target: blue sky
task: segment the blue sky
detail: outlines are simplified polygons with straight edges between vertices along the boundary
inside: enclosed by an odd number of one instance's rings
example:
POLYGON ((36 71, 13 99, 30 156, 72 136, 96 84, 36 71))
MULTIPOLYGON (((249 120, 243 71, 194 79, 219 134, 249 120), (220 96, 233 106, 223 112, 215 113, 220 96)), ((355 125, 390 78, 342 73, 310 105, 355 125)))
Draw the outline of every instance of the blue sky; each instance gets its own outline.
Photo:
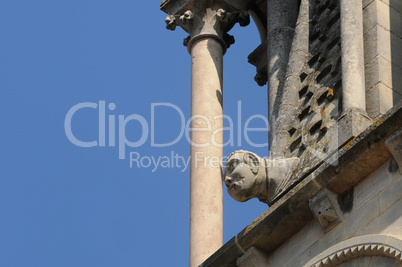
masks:
MULTIPOLYGON (((92 1, 82 0, 38 1, 16 0, 2 2, 0 10, 0 73, 1 111, 0 168, 1 175, 0 198, 0 266, 188 266, 189 170, 175 166, 154 168, 150 160, 175 155, 188 159, 190 146, 184 137, 168 147, 154 147, 151 142, 151 131, 144 135, 144 125, 135 120, 127 123, 124 136, 133 142, 145 137, 143 145, 134 148, 126 147, 126 159, 119 159, 119 126, 112 127, 116 134, 116 145, 112 147, 108 140, 109 116, 117 120, 131 116, 144 119, 150 128, 152 124, 156 143, 168 143, 180 135, 181 121, 178 111, 165 105, 155 109, 153 125, 150 110, 153 104, 168 103, 181 111, 187 121, 190 117, 190 57, 181 41, 187 36, 179 27, 174 33, 165 29, 165 14, 159 10, 159 1, 92 1), (69 109, 81 103, 90 103, 98 108, 84 108, 76 112, 72 120, 71 131, 77 139, 87 142, 97 140, 98 146, 85 148, 74 145, 67 137, 65 130, 65 119, 69 109), (105 146, 99 146, 99 107, 105 102, 106 130, 105 146), (130 166, 129 153, 138 155, 148 167, 130 166), (111 102, 115 109, 109 109, 111 102)), ((260 88, 253 80, 255 68, 247 62, 247 57, 260 43, 255 25, 251 24, 245 28, 236 27, 231 31, 237 43, 230 47, 224 59, 224 113, 235 121, 234 128, 243 127, 246 119, 257 114, 267 117, 266 88, 260 88), (238 105, 243 122, 238 125, 238 105)), ((224 243, 238 233, 262 213, 268 207, 256 200, 238 204, 224 191, 224 243)), ((237 149, 249 149, 262 156, 268 155, 268 147, 253 148, 241 133, 239 145, 237 129, 234 133, 235 144, 224 148, 225 156, 237 149)), ((266 131, 247 136, 255 143, 266 143, 268 138, 266 131)), ((264 127, 262 120, 253 120, 251 126, 264 127)), ((226 131, 223 139, 228 140, 230 134, 226 131)))

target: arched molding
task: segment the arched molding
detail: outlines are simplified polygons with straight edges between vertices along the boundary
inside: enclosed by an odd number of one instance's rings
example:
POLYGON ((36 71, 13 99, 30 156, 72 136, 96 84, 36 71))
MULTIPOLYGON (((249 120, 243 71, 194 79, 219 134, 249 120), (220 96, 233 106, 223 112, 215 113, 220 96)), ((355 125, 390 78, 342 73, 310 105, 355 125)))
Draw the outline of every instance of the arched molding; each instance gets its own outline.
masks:
POLYGON ((267 36, 267 23, 266 10, 266 6, 259 6, 253 2, 252 1, 249 5, 248 11, 257 28, 260 37, 261 43, 265 43, 267 36))
POLYGON ((396 238, 391 236, 381 235, 366 235, 349 239, 339 243, 326 250, 315 257, 308 262, 304 267, 311 266, 316 267, 337 266, 349 260, 365 256, 383 256, 393 258, 402 263, 402 240, 396 238))

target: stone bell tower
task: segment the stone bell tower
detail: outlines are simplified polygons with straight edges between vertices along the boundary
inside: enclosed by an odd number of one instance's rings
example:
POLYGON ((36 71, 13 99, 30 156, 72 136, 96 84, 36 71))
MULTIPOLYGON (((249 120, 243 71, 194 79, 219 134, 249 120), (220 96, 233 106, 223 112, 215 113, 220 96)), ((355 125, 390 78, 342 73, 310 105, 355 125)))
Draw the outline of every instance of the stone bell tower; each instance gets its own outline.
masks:
MULTIPOLYGON (((261 43, 249 56, 248 61, 256 67, 255 81, 261 86, 267 85, 268 92, 269 144, 269 159, 263 159, 251 152, 240 150, 231 154, 225 167, 224 180, 230 195, 241 202, 255 197, 268 204, 269 209, 221 248, 219 243, 221 232, 221 190, 218 169, 191 166, 191 217, 190 266, 219 266, 400 266, 402 260, 402 104, 402 0, 241 0, 209 1, 171 0, 162 2, 161 9, 170 15, 166 19, 168 29, 174 29, 178 25, 191 35, 184 41, 192 58, 192 116, 213 117, 222 113, 222 56, 234 39, 227 33, 234 24, 247 25, 249 13, 260 31, 261 43), (207 179, 216 190, 214 199, 199 197, 207 192, 202 179, 207 179), (218 234, 209 241, 200 241, 210 236, 212 229, 218 234), (208 222, 204 220, 207 214, 213 214, 208 222), (211 224, 214 228, 203 228, 211 224)), ((214 132, 223 126, 218 119, 209 132, 192 132, 192 158, 198 152, 221 157, 222 151, 217 145, 200 148, 197 144, 211 137, 221 140, 214 132)), ((193 129, 202 128, 204 123, 195 118, 192 122, 193 129)))

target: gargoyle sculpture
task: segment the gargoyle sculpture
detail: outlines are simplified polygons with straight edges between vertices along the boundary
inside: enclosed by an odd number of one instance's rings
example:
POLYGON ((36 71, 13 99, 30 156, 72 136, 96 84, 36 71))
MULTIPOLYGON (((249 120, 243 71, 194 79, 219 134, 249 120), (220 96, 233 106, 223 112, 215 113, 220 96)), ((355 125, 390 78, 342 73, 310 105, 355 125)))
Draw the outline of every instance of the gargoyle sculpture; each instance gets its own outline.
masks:
POLYGON ((285 189, 291 175, 293 171, 299 162, 299 158, 295 157, 291 158, 271 159, 261 158, 257 155, 248 151, 240 150, 232 153, 229 157, 225 165, 225 171, 223 177, 228 192, 231 197, 240 202, 244 202, 252 198, 257 198, 261 201, 267 203, 271 203, 273 199, 285 189))

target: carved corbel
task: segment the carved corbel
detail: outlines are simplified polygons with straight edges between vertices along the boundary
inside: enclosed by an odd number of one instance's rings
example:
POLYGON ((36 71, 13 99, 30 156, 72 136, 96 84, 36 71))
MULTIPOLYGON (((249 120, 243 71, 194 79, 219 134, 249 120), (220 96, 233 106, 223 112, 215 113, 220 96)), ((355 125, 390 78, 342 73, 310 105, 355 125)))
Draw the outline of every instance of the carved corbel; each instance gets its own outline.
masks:
POLYGON ((332 192, 324 188, 315 196, 310 200, 309 205, 310 209, 320 225, 324 232, 327 232, 341 222, 341 215, 342 213, 340 209, 338 204, 336 195, 332 192))

